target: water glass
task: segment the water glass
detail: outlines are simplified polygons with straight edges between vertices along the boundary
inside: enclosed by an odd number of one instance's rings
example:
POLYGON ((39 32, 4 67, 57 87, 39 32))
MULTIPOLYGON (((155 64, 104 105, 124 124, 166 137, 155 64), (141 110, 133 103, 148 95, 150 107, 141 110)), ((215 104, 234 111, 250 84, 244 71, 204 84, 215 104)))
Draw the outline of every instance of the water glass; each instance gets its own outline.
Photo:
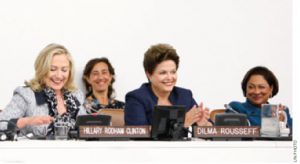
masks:
POLYGON ((279 109, 279 105, 269 104, 263 104, 261 110, 261 136, 264 137, 278 137, 280 136, 280 132, 279 115, 278 117, 279 109))

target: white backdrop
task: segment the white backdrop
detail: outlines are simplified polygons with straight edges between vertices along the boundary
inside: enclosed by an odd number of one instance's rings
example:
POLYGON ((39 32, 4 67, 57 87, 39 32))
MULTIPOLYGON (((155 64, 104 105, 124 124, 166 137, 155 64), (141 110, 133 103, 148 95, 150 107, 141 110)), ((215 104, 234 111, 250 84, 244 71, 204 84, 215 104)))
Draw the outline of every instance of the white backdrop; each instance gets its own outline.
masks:
POLYGON ((14 89, 33 77, 34 73, 33 65, 36 57, 40 50, 50 43, 57 43, 65 45, 73 55, 76 67, 76 83, 82 89, 81 76, 83 67, 88 60, 95 57, 108 57, 111 61, 117 74, 115 86, 117 93, 117 99, 124 100, 125 93, 139 87, 142 83, 147 81, 142 64, 144 53, 149 46, 158 43, 169 43, 176 48, 181 58, 179 69, 178 85, 192 90, 197 102, 203 101, 205 105, 211 108, 223 108, 224 104, 233 100, 244 101, 240 83, 247 70, 257 65, 263 65, 268 67, 277 75, 280 85, 279 93, 270 103, 282 103, 287 105, 292 109, 292 4, 292 0, 143 0, 45 0, 13 0, 5 1, 0 0, 0 73, 1 77, 0 94, 0 108, 4 108, 11 98, 14 89))

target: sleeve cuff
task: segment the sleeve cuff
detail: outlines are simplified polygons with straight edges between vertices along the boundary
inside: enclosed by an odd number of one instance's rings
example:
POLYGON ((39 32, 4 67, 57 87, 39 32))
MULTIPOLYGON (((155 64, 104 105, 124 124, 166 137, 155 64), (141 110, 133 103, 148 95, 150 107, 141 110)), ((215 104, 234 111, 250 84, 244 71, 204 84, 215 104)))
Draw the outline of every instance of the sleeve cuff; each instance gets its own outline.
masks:
POLYGON ((18 118, 14 119, 10 119, 8 124, 7 127, 8 130, 12 130, 13 131, 18 129, 17 126, 17 124, 18 118))

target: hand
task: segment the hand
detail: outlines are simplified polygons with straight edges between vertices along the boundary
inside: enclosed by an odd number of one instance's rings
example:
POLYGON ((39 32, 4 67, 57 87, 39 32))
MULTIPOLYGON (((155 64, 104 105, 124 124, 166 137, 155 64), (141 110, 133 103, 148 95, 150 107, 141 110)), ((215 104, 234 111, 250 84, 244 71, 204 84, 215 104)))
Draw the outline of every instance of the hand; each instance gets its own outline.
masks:
POLYGON ((54 121, 54 118, 50 116, 33 116, 35 117, 30 117, 28 124, 29 125, 38 125, 49 124, 54 121))
POLYGON ((185 116, 184 127, 186 128, 190 126, 194 123, 198 121, 199 117, 198 110, 195 104, 188 112, 186 112, 185 116))
POLYGON ((198 126, 209 126, 213 125, 209 122, 208 123, 209 113, 209 109, 207 108, 204 109, 203 107, 203 103, 200 103, 198 108, 195 104, 188 112, 187 112, 185 116, 185 120, 184 127, 188 127, 195 123, 197 123, 198 126))
POLYGON ((200 112, 199 121, 197 121, 197 125, 200 126, 212 126, 212 124, 208 121, 209 117, 209 113, 210 113, 208 108, 207 107, 205 108, 203 107, 203 103, 201 102, 198 108, 199 108, 199 114, 200 112))
POLYGON ((38 125, 49 124, 54 121, 54 118, 50 116, 34 116, 32 117, 28 117, 20 118, 17 122, 18 129, 19 128, 23 128, 28 125, 38 125))

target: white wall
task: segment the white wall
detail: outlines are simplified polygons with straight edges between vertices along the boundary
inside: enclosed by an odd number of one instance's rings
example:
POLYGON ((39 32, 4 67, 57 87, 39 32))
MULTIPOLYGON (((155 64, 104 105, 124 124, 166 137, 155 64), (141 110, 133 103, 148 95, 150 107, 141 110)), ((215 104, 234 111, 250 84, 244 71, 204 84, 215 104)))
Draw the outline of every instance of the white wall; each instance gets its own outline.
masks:
POLYGON ((65 45, 70 51, 74 57, 77 73, 76 82, 82 88, 81 78, 82 70, 86 62, 91 58, 105 56, 110 59, 116 70, 117 78, 115 85, 118 99, 124 100, 125 93, 140 86, 142 82, 147 81, 142 66, 143 54, 150 45, 162 42, 171 44, 176 48, 181 58, 179 74, 178 86, 192 89, 196 101, 202 101, 210 108, 222 108, 223 104, 235 100, 244 101, 240 85, 241 80, 248 69, 257 65, 264 65, 270 68, 278 77, 280 84, 279 94, 270 102, 287 104, 292 109, 292 0, 143 0, 46 0, 12 0, 8 1, 0 1, 0 73, 1 77, 0 94, 0 108, 4 108, 11 98, 14 88, 23 84, 24 80, 30 80, 34 74, 33 64, 39 51, 48 44, 53 42, 65 45))

